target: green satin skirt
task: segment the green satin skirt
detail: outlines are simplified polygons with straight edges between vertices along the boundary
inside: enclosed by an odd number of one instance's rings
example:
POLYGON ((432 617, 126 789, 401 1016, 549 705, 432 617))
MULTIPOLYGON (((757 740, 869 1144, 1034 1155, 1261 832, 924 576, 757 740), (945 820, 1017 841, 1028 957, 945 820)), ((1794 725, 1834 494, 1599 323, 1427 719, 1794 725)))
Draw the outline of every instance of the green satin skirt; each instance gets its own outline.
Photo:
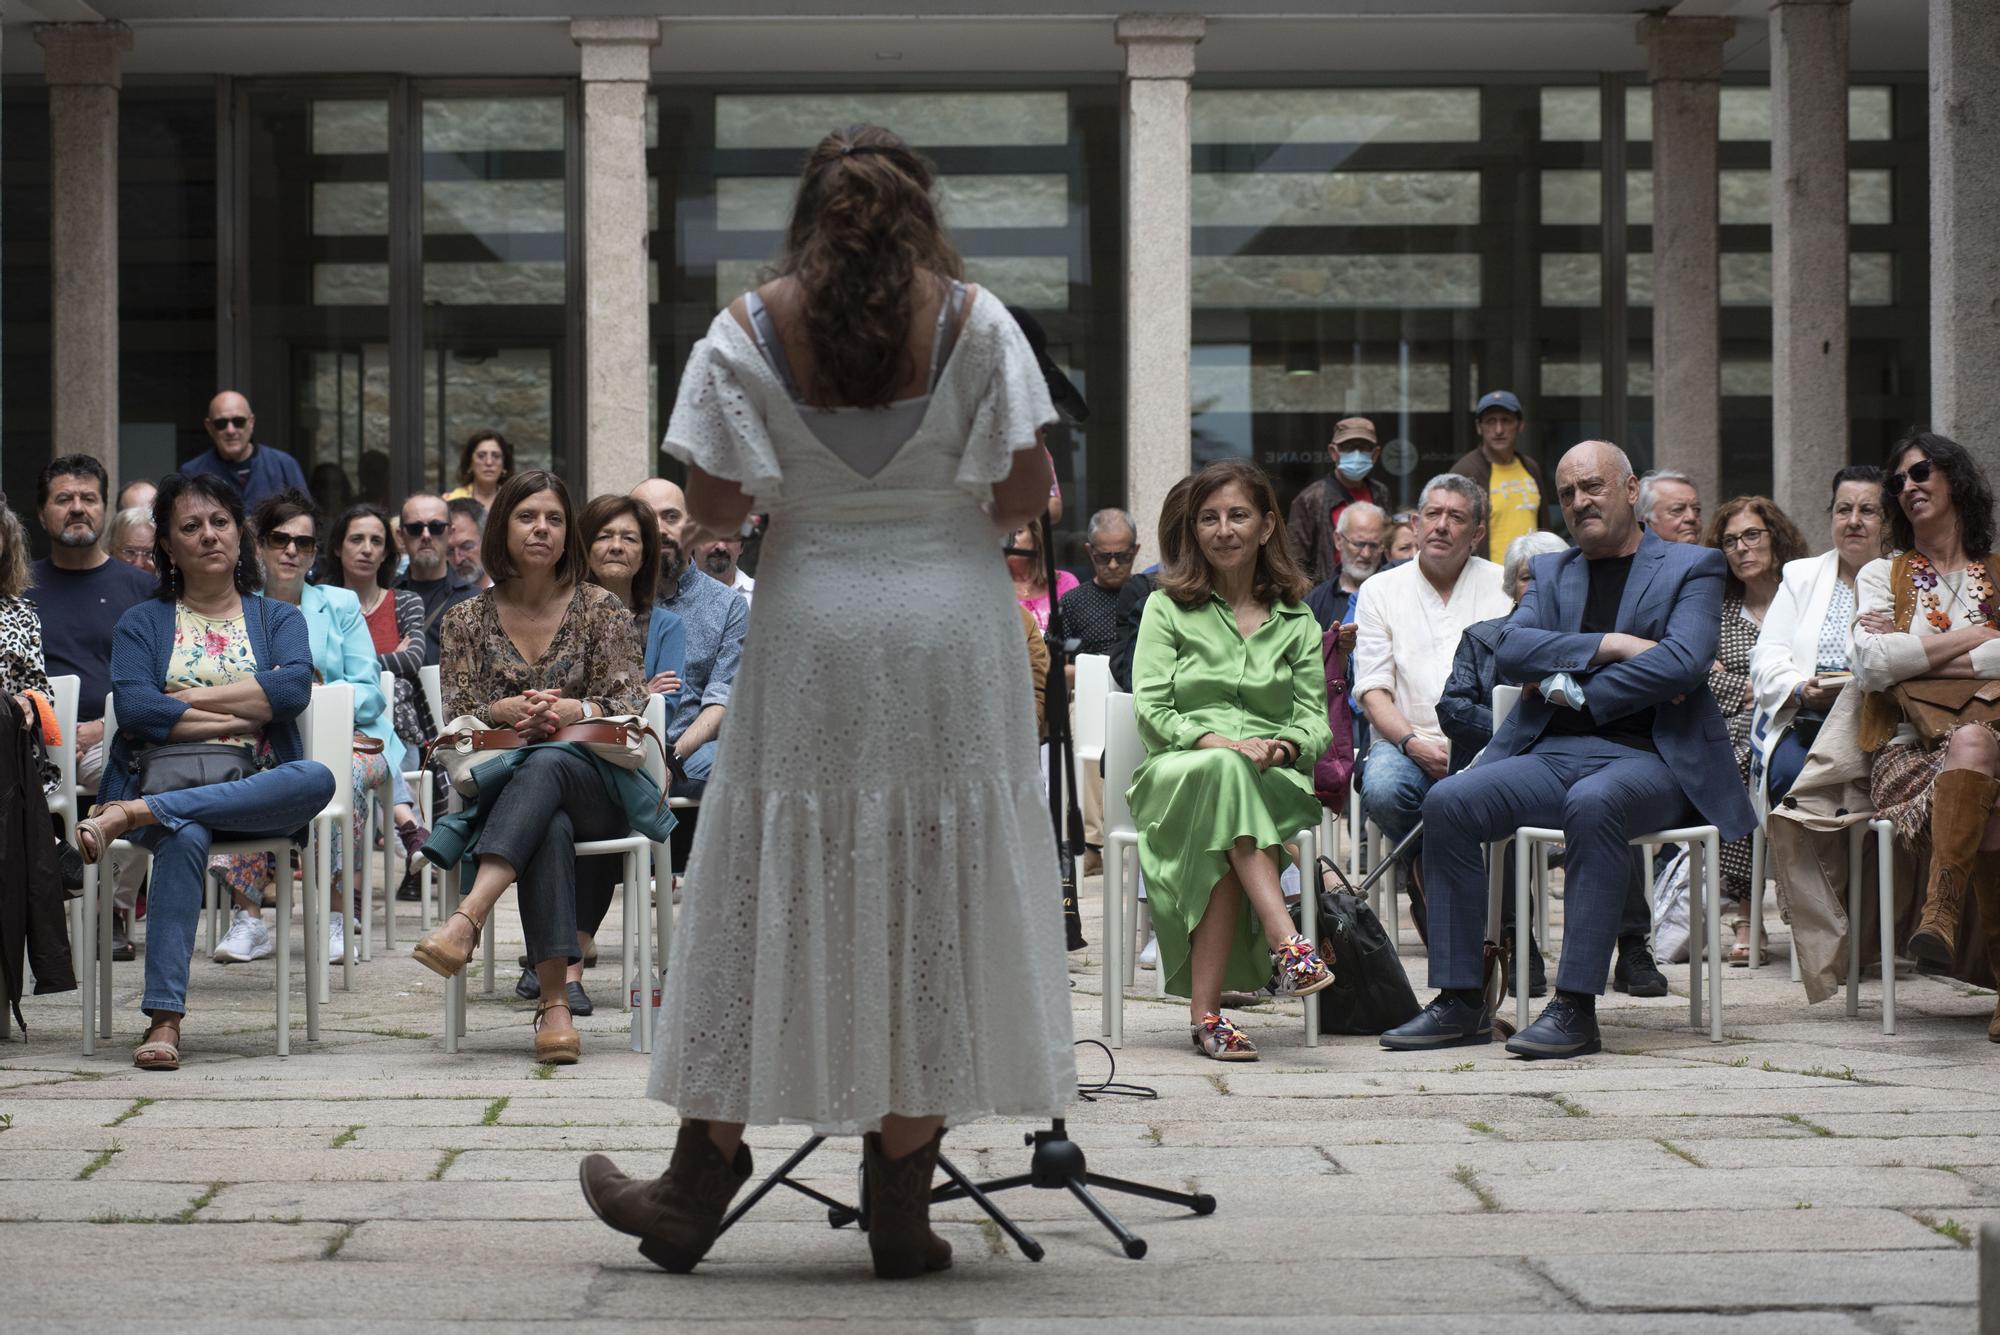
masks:
MULTIPOLYGON (((1280 872, 1291 863, 1283 842, 1319 822, 1321 809, 1305 773, 1289 769, 1258 770, 1246 757, 1228 748, 1165 752, 1151 757, 1137 770, 1128 798, 1139 835, 1138 848, 1166 992, 1189 996, 1190 936, 1205 913, 1215 887, 1231 870, 1226 853, 1244 836, 1272 855, 1280 872)), ((1272 946, 1245 898, 1223 978, 1226 990, 1248 991, 1263 987, 1270 979, 1272 946)))

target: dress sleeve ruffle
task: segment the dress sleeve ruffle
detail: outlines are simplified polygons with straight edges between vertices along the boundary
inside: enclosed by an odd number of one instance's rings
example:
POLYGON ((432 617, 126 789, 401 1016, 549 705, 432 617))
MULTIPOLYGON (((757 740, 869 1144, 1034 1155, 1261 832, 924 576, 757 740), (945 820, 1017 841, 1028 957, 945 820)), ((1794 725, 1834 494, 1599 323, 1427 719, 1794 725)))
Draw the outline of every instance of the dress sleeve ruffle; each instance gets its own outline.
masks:
POLYGON ((967 366, 966 371, 983 378, 955 481, 985 500, 990 499, 992 485, 1005 479, 1013 468, 1015 452, 1039 446, 1039 429, 1058 420, 1043 377, 1027 339, 999 301, 982 289, 962 339, 971 344, 960 351, 974 354, 983 366, 967 366))
MULTIPOLYGON (((712 327, 709 336, 695 345, 682 376, 663 446, 668 454, 716 478, 736 483, 761 503, 769 505, 780 498, 782 478, 776 446, 768 429, 764 398, 738 374, 725 349, 718 345, 718 330, 712 327)), ((717 321, 732 319, 725 311, 717 321)))

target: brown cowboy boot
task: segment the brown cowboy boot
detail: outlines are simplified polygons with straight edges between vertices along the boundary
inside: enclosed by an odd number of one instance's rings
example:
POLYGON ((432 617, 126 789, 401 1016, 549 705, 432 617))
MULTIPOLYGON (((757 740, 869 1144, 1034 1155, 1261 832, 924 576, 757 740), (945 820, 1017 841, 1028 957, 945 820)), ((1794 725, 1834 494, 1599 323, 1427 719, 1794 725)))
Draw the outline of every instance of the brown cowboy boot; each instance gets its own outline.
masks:
POLYGON ((732 1198, 753 1172, 749 1145, 739 1145, 733 1164, 726 1162, 709 1137, 707 1121, 682 1122, 668 1169, 660 1178, 646 1183, 628 1179, 605 1155, 591 1154, 581 1162, 579 1174, 585 1200, 601 1220, 617 1230, 641 1239, 639 1251, 655 1264, 675 1274, 689 1273, 704 1257, 718 1236, 723 1215, 732 1198))
POLYGON ((1930 878, 1920 923, 1908 942, 1909 953, 1928 964, 1947 968, 1954 959, 1964 899, 1990 813, 2000 795, 2000 781, 1976 770, 1944 770, 1935 780, 1932 797, 1930 878))
POLYGON ((898 1159, 886 1158, 879 1133, 870 1133, 864 1137, 864 1167, 869 1210, 868 1239, 877 1278, 900 1279, 951 1268, 951 1245, 929 1229, 932 1184, 944 1131, 940 1129, 928 1142, 898 1159))
MULTIPOLYGON (((1977 928, 1983 940, 1985 961, 1994 978, 2000 981, 2000 851, 1988 851, 1980 854, 1972 884, 1976 906, 1977 928)), ((2000 1043, 2000 1002, 1996 1002, 1994 1013, 1989 1022, 1987 1036, 1993 1043, 2000 1043)))

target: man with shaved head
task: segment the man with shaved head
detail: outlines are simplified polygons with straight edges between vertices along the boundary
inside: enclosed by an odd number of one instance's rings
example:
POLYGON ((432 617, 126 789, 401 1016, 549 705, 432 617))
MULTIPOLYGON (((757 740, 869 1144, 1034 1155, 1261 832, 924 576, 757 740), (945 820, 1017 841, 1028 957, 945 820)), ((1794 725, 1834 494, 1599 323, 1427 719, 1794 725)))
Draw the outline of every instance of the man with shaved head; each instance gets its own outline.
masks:
MULTIPOLYGON (((667 732, 682 777, 674 782, 672 796, 698 798, 706 786, 747 629, 748 605, 741 594, 702 571, 688 556, 696 540, 683 489, 668 480, 653 478, 637 485, 630 494, 655 514, 660 540, 658 605, 679 617, 685 640, 685 659, 674 694, 656 672, 648 687, 675 695, 667 732)), ((648 664, 653 667, 653 629, 664 629, 664 620, 655 618, 661 625, 649 629, 648 664)))
POLYGON ((252 510, 265 498, 292 487, 309 494, 306 478, 297 461, 287 452, 254 443, 255 417, 245 396, 227 389, 212 398, 204 418, 204 427, 212 442, 211 448, 180 467, 183 474, 207 474, 220 478, 237 490, 247 511, 252 510))
POLYGON ((1387 1049, 1419 1051, 1491 1041, 1481 988, 1487 888, 1482 849, 1525 825, 1564 830, 1566 932, 1553 997, 1535 1022, 1508 1041, 1508 1051, 1527 1058, 1580 1056, 1602 1050, 1593 1003, 1603 989, 1630 884, 1629 838, 1696 820, 1717 826, 1724 841, 1747 834, 1755 823, 1706 677, 1717 647, 1725 564, 1718 550, 1664 541, 1641 525, 1635 510, 1638 483, 1623 452, 1608 442, 1586 441, 1567 452, 1556 472, 1557 498, 1577 547, 1535 559, 1531 584, 1496 645, 1497 680, 1523 687, 1521 700, 1476 765, 1437 784, 1424 801, 1431 982, 1440 993, 1414 1020, 1381 1036, 1387 1049))

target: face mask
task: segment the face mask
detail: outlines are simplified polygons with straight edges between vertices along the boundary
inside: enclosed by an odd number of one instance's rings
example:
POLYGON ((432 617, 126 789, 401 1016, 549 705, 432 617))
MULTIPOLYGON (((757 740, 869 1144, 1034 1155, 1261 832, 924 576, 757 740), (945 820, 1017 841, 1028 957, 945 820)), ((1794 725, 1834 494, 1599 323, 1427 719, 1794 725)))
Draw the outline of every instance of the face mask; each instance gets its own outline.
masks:
POLYGON ((1358 481, 1364 478, 1372 469, 1374 461, 1372 452, 1366 450, 1342 451, 1338 456, 1337 471, 1341 477, 1349 481, 1358 481))

